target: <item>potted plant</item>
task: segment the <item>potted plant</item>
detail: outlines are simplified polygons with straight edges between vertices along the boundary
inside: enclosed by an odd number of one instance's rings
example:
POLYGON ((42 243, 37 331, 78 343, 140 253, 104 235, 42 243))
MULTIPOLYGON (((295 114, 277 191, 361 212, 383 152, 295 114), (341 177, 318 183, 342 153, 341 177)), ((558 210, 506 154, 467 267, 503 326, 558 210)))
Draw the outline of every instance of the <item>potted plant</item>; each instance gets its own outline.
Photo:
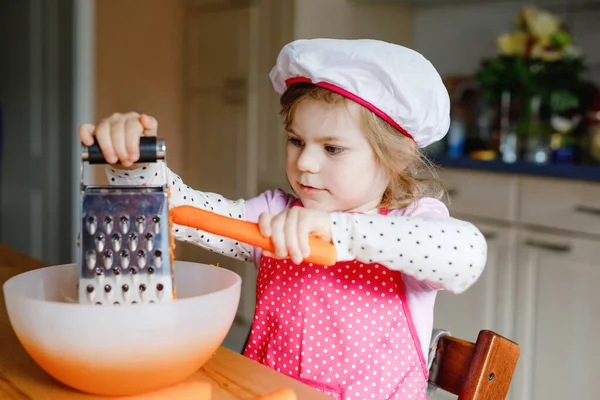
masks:
POLYGON ((552 135, 572 131, 589 107, 590 84, 584 78, 586 67, 585 58, 580 49, 575 46, 572 38, 565 25, 556 15, 532 6, 525 7, 518 13, 513 31, 500 36, 497 41, 497 55, 483 60, 476 76, 484 97, 491 106, 501 104, 503 99, 510 98, 510 111, 517 116, 512 119, 511 130, 517 137, 521 156, 529 161, 544 162, 548 159, 540 155, 540 151, 548 154, 552 135))

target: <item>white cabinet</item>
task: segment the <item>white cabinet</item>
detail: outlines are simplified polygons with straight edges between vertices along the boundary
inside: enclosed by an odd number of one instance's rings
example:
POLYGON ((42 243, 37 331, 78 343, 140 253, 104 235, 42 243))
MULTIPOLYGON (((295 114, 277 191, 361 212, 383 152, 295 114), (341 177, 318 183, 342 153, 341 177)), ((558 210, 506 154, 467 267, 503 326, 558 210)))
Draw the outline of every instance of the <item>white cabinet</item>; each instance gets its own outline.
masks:
POLYGON ((443 181, 450 197, 448 204, 452 214, 466 215, 483 219, 490 219, 498 221, 516 221, 518 217, 518 193, 519 185, 514 176, 501 174, 491 174, 483 172, 474 171, 466 173, 462 171, 445 170, 439 175, 443 181))
POLYGON ((544 400, 549 399, 582 399, 597 398, 597 384, 600 380, 600 370, 598 363, 600 348, 595 344, 600 327, 599 309, 600 303, 600 266, 598 260, 600 241, 584 239, 565 235, 544 234, 525 230, 520 235, 518 248, 517 299, 515 314, 516 328, 514 338, 521 346, 521 358, 513 386, 514 399, 544 400))
MULTIPOLYGON (((519 343, 521 354, 509 396, 510 400, 555 400, 597 397, 596 383, 600 381, 600 369, 597 365, 600 349, 594 343, 600 328, 599 312, 592 309, 600 306, 600 246, 598 202, 600 198, 600 184, 457 170, 449 170, 440 174, 452 193, 449 205, 452 215, 473 222, 488 238, 488 264, 479 281, 465 293, 458 296, 441 292, 436 303, 435 326, 450 330, 452 334, 474 341, 480 329, 491 329, 519 343)), ((440 392, 433 399, 456 398, 440 392)))
POLYGON ((527 177, 520 180, 519 220, 525 224, 551 228, 556 230, 600 236, 600 184, 595 183, 555 180, 527 177))

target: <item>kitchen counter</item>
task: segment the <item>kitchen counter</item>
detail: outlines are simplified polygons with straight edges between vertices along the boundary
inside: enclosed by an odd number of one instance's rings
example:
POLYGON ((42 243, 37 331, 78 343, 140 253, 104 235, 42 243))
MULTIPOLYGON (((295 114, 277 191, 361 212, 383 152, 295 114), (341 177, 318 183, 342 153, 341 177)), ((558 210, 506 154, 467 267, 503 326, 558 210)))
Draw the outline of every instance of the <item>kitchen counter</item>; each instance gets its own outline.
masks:
POLYGON ((497 160, 491 161, 485 161, 466 158, 453 158, 446 156, 436 156, 430 158, 434 164, 442 168, 452 168, 513 174, 518 174, 584 181, 600 182, 600 166, 586 165, 552 164, 537 164, 522 162, 510 163, 506 163, 497 160))
MULTIPOLYGON (((201 383, 211 386, 212 400, 249 400, 261 395, 272 393, 279 389, 286 388, 293 389, 298 399, 324 400, 331 398, 295 380, 266 367, 224 347, 220 347, 213 357, 186 382, 201 383)), ((108 398, 88 395, 74 390, 60 383, 43 371, 29 356, 20 344, 11 327, 6 310, 3 293, 0 289, 0 398, 5 399, 106 399, 108 398)), ((0 243, 0 286, 12 276, 34 269, 44 267, 45 264, 18 252, 0 243)), ((204 398, 196 398, 193 400, 209 400, 204 398)))

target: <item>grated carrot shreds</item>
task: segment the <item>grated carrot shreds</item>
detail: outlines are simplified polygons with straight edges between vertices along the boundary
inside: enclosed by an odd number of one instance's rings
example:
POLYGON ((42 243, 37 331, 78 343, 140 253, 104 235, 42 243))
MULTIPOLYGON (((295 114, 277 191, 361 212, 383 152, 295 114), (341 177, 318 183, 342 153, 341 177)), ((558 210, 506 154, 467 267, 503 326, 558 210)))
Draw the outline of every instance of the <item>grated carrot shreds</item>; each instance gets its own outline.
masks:
MULTIPOLYGON (((171 261, 171 272, 173 283, 173 299, 177 299, 177 293, 176 289, 174 273, 174 269, 175 257, 174 250, 176 246, 174 236, 172 231, 173 227, 173 219, 171 213, 169 213, 168 222, 169 230, 170 244, 169 253, 171 261)), ((168 198, 170 201, 171 195, 171 188, 172 187, 168 186, 168 198)))

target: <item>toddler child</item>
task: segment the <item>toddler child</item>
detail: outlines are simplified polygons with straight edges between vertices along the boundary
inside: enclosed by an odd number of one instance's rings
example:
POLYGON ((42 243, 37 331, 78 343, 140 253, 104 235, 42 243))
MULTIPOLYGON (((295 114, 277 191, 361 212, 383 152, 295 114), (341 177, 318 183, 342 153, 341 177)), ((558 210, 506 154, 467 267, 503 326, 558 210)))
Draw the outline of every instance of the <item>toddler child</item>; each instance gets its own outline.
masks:
POLYGON ((274 255, 232 240, 174 224, 174 237, 235 258, 253 262, 258 269, 255 315, 244 355, 339 399, 426 399, 428 345, 432 334, 434 301, 439 290, 461 293, 475 283, 484 268, 487 256, 486 242, 476 226, 450 217, 435 181, 421 174, 427 164, 419 149, 443 138, 449 127, 449 96, 437 71, 422 55, 405 47, 376 40, 296 40, 283 48, 270 75, 275 90, 281 94, 281 110, 288 139, 286 147, 286 173, 292 194, 278 188, 249 199, 229 200, 218 194, 199 191, 189 187, 163 164, 134 164, 139 158, 139 136, 157 134, 157 120, 137 113, 115 114, 94 125, 82 125, 78 131, 85 146, 97 140, 109 165, 106 173, 113 184, 161 184, 167 179, 172 193, 171 206, 190 205, 243 220, 258 222, 262 233, 272 238, 276 250, 274 255), (303 262, 309 254, 308 235, 316 235, 336 245, 337 263, 331 267, 303 262))

